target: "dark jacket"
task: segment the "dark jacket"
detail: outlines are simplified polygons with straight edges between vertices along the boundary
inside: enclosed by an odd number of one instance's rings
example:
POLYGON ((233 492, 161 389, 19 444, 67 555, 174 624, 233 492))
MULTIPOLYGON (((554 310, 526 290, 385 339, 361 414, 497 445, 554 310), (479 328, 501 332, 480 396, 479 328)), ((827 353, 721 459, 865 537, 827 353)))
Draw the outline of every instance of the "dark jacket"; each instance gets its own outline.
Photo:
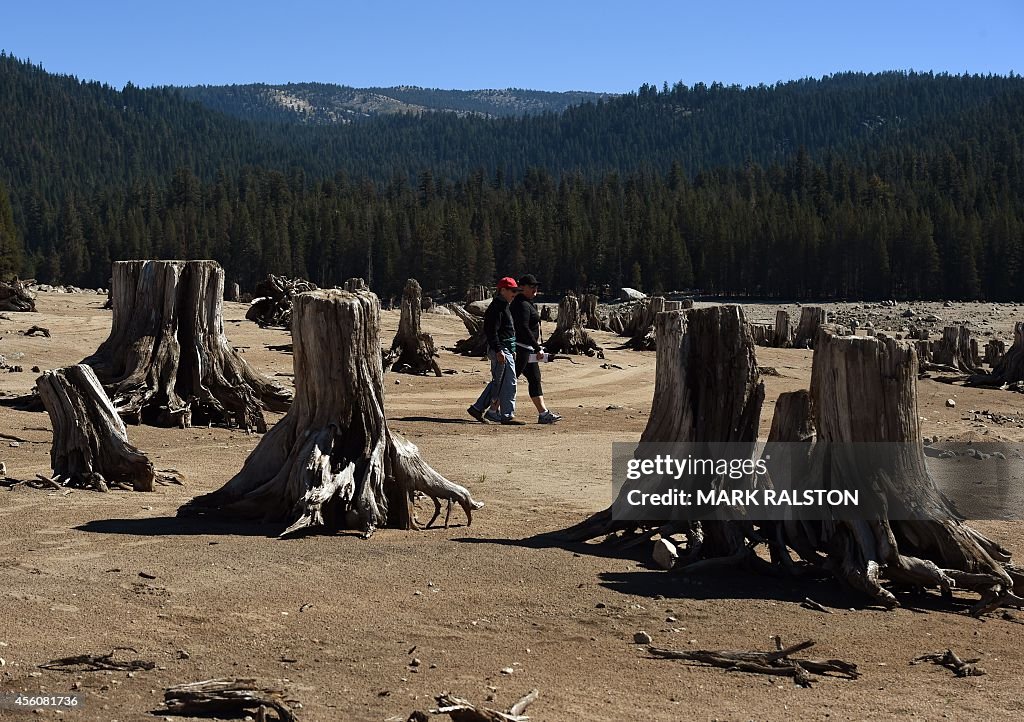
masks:
POLYGON ((536 305, 522 294, 518 294, 510 304, 510 311, 513 321, 516 339, 519 343, 531 346, 534 352, 541 352, 540 337, 540 314, 536 305))
POLYGON ((509 310, 510 304, 498 293, 485 311, 483 329, 487 342, 488 348, 497 353, 501 347, 514 353, 516 336, 513 321, 509 310))

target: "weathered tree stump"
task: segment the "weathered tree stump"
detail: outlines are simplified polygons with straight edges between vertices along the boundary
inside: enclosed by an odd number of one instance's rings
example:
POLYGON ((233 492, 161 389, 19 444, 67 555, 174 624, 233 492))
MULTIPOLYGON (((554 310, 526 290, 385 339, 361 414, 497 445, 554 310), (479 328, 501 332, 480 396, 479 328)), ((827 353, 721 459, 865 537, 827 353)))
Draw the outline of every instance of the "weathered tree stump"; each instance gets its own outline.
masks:
POLYGON ((7 312, 34 312, 36 308, 35 303, 36 295, 28 287, 28 283, 15 279, 11 282, 0 281, 0 311, 7 312))
POLYGON ((776 318, 774 326, 774 336, 772 345, 777 348, 788 348, 792 346, 793 342, 793 332, 788 311, 779 308, 776 314, 776 318))
POLYGON ((413 374, 425 374, 431 371, 440 378, 441 370, 436 360, 437 354, 432 336, 421 331, 421 315, 422 311, 421 288, 416 279, 408 279, 404 289, 399 327, 384 361, 385 366, 391 365, 391 371, 413 374))
POLYGON ((472 314, 458 304, 452 304, 448 307, 462 320, 469 334, 469 338, 459 340, 454 347, 454 352, 461 355, 479 357, 486 356, 487 340, 483 330, 483 318, 472 314))
POLYGON ((217 491, 194 499, 180 513, 210 512, 228 516, 286 523, 282 536, 318 529, 356 529, 368 537, 377 527, 418 528, 412 505, 413 493, 420 492, 434 499, 436 519, 442 500, 459 502, 471 523, 473 511, 480 507, 467 489, 444 478, 421 459, 417 447, 389 429, 384 414, 383 381, 379 335, 379 301, 373 293, 330 290, 302 294, 295 299, 293 324, 295 400, 287 415, 269 431, 243 465, 241 471, 217 491))
POLYGON ((971 338, 970 331, 966 326, 957 325, 944 327, 942 338, 934 341, 931 347, 931 362, 938 365, 951 367, 956 370, 970 373, 980 371, 980 361, 974 358, 977 346, 976 342, 971 338))
POLYGON ((134 423, 187 427, 194 423, 235 423, 244 429, 267 430, 261 407, 276 411, 286 411, 290 402, 291 392, 254 372, 228 342, 223 331, 222 307, 224 272, 215 261, 126 261, 114 263, 112 328, 108 338, 93 355, 83 362, 93 367, 121 417, 134 423))
MULTIPOLYGON (((747 444, 753 450, 765 390, 755 360, 753 339, 739 306, 725 305, 678 312, 662 312, 655 318, 658 338, 655 387, 650 415, 639 442, 676 442, 696 444, 727 443, 747 444)), ((693 544, 685 564, 705 556, 729 556, 743 552, 743 536, 717 522, 703 529, 698 521, 667 524, 675 532, 684 534, 693 544)), ((665 524, 614 519, 610 507, 566 532, 572 540, 586 540, 616 532, 626 532, 625 540, 634 541, 628 534, 669 533, 665 524)))
POLYGON ((829 552, 831 572, 887 608, 898 605, 894 595, 881 585, 883 579, 920 588, 937 587, 948 593, 952 586, 978 591, 983 597, 973 611, 980 614, 1013 598, 1014 585, 1024 582, 1018 570, 1008 565, 1010 554, 960 521, 926 472, 917 404, 918 362, 914 346, 883 336, 872 338, 834 336, 827 330, 820 335, 821 346, 815 350, 811 389, 817 434, 811 478, 822 478, 821 470, 831 468, 831 488, 864 487, 873 485, 889 507, 912 502, 923 517, 914 520, 830 521, 811 524, 813 532, 792 544, 795 548, 808 544, 829 552), (879 467, 871 455, 851 451, 854 444, 885 444, 885 466, 879 467), (836 463, 836 453, 843 453, 842 463, 836 463))
POLYGON ((762 323, 751 323, 750 328, 752 337, 756 346, 769 347, 773 346, 775 337, 774 328, 772 324, 762 323))
POLYGON ((1006 347, 1005 342, 1000 339, 990 339, 985 347, 985 354, 984 363, 993 369, 1002 359, 1006 352, 1006 347))
POLYGON ((344 290, 352 293, 360 291, 369 290, 369 287, 365 279, 358 277, 353 277, 346 280, 343 285, 344 290))
POLYGON ((142 491, 153 491, 155 477, 153 465, 146 456, 128 441, 126 429, 91 368, 83 364, 46 372, 37 379, 38 394, 53 426, 51 461, 55 481, 61 485, 107 491, 110 485, 142 491))
POLYGON ((587 329, 605 331, 610 330, 607 324, 603 321, 598 313, 597 307, 598 303, 598 297, 593 294, 587 294, 582 297, 580 305, 583 322, 583 327, 587 329))
POLYGON ((1002 357, 990 373, 972 375, 967 382, 971 385, 988 386, 1012 386, 1024 391, 1024 322, 1016 322, 1014 332, 1014 341, 1011 347, 1002 357))
POLYGON ((624 330, 631 335, 631 339, 627 342, 626 346, 634 350, 654 350, 656 346, 655 322, 658 315, 665 310, 665 299, 659 295, 645 299, 638 303, 634 310, 629 326, 624 330))
MULTIPOLYGON (((899 604, 885 581, 919 589, 938 588, 947 596, 953 587, 976 591, 982 597, 972 610, 977 615, 1005 605, 1023 605, 1024 571, 1010 564, 1008 552, 961 522, 926 471, 917 407, 917 358, 913 345, 884 337, 841 336, 824 327, 816 339, 809 406, 805 395, 793 395, 781 400, 768 442, 808 441, 806 488, 854 488, 877 495, 877 505, 860 505, 880 510, 914 507, 909 519, 890 519, 884 510, 863 521, 835 517, 822 520, 760 521, 744 518, 662 524, 613 519, 609 509, 568 530, 571 538, 586 539, 613 533, 630 542, 652 536, 685 536, 685 547, 675 567, 687 571, 734 565, 775 568, 796 574, 811 569, 827 571, 888 609, 899 604), (761 543, 769 546, 770 564, 753 552, 761 543), (885 448, 881 464, 877 453, 861 452, 869 444, 885 448), (812 446, 808 411, 813 408, 815 438, 812 446)), ((735 306, 689 312, 687 318, 669 313, 659 316, 659 350, 654 403, 641 442, 754 442, 764 390, 753 357, 753 343, 735 306)))
POLYGON ((824 308, 811 306, 802 308, 799 322, 793 342, 793 348, 813 348, 820 327, 827 323, 827 313, 824 308))
POLYGON ((233 282, 226 285, 225 290, 225 301, 232 302, 238 302, 241 298, 240 284, 233 282))
POLYGON ((545 350, 554 354, 579 354, 604 358, 603 350, 584 329, 582 322, 579 299, 571 291, 559 303, 558 317, 555 330, 544 344, 545 350))
POLYGON ((470 303, 477 301, 487 300, 492 295, 489 287, 482 285, 472 285, 468 287, 465 296, 465 302, 470 303))
POLYGON ((553 322, 557 321, 557 309, 549 304, 541 304, 540 309, 540 317, 542 322, 553 322))

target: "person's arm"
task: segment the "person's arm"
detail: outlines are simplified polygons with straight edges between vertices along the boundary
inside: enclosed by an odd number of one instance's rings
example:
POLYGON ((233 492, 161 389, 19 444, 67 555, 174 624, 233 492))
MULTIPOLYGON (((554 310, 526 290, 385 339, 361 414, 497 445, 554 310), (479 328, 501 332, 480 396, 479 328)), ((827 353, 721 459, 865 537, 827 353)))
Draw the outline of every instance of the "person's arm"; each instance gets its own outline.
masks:
POLYGON ((496 353, 500 350, 499 340, 497 334, 501 316, 501 312, 498 309, 498 301, 496 298, 488 307, 485 312, 483 326, 483 330, 486 337, 488 348, 496 353))

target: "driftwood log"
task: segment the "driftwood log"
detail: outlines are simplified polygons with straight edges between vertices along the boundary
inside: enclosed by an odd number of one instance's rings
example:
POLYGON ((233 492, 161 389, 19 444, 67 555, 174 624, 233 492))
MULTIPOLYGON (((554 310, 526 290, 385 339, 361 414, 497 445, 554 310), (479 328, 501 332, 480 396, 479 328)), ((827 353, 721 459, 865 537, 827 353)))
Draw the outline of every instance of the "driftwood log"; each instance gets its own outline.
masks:
POLYGON ((432 336, 421 331, 421 316, 422 312, 421 287, 415 279, 408 279, 403 294, 399 326, 389 351, 385 354, 384 365, 396 372, 414 374, 426 374, 432 372, 439 378, 442 374, 436 358, 438 356, 432 336))
POLYGON ((38 394, 52 422, 53 434, 51 453, 52 479, 61 485, 107 491, 111 485, 141 491, 153 491, 155 475, 153 465, 148 458, 128 441, 126 429, 91 368, 82 364, 46 372, 37 379, 38 394))
POLYGON ((454 347, 454 352, 461 355, 481 357, 486 355, 487 340, 483 330, 483 318, 472 314, 459 304, 451 304, 447 307, 462 320, 469 334, 469 338, 459 340, 454 347))
POLYGON ((434 499, 434 521, 440 512, 440 500, 459 502, 471 523, 473 511, 480 507, 467 489, 446 479, 423 461, 416 446, 388 428, 384 413, 383 382, 379 335, 379 300, 370 292, 349 293, 332 289, 297 296, 293 320, 295 400, 287 415, 267 433, 236 475, 219 490, 193 500, 181 510, 182 514, 210 512, 226 516, 286 523, 282 536, 316 530, 356 529, 368 537, 377 527, 420 528, 413 514, 413 494, 418 491, 434 499))
POLYGON ((0 281, 0 311, 23 312, 34 312, 36 308, 35 303, 36 295, 28 287, 29 283, 15 279, 11 281, 0 281))
POLYGON ((813 348, 820 327, 827 323, 827 312, 821 307, 808 306, 802 308, 799 322, 794 336, 793 347, 798 348, 813 348))
POLYGON ((167 713, 184 716, 210 718, 243 718, 265 720, 275 719, 279 722, 295 722, 297 718, 289 705, 284 689, 258 684, 255 679, 224 678, 179 685, 165 689, 164 702, 167 713), (267 710, 272 710, 273 718, 267 716, 267 710))
POLYGON ((93 367, 121 417, 133 423, 187 427, 195 423, 234 423, 244 429, 267 430, 261 407, 276 411, 287 411, 291 396, 288 390, 253 371, 224 336, 222 309, 224 272, 215 261, 125 261, 113 263, 113 323, 109 337, 85 363, 93 367))
POLYGON ((262 327, 291 327, 291 310, 294 297, 298 294, 318 289, 316 285, 303 279, 294 279, 268 274, 266 278, 258 282, 255 287, 255 297, 246 313, 246 319, 255 322, 262 327))
POLYGON ((543 345, 546 351, 555 354, 571 354, 592 356, 596 354, 598 358, 604 358, 603 350, 584 329, 579 299, 570 291, 559 303, 558 317, 555 330, 543 345))
MULTIPOLYGON (((879 503, 861 508, 890 509, 911 502, 917 512, 911 520, 891 520, 880 512, 867 521, 832 518, 821 521, 792 520, 781 522, 735 519, 662 523, 613 519, 609 508, 567 531, 570 539, 583 540, 612 533, 628 543, 652 534, 685 536, 685 549, 676 567, 688 572, 713 567, 742 565, 757 569, 767 567, 797 574, 811 569, 830 573, 887 609, 899 605, 887 582, 908 588, 940 590, 947 597, 953 588, 975 591, 982 596, 971 611, 979 615, 1003 606, 1023 605, 1024 571, 1010 564, 1009 553, 962 522, 926 472, 917 407, 918 360, 913 345, 885 337, 841 336, 824 327, 818 335, 813 361, 810 404, 795 396, 779 407, 786 416, 775 423, 769 442, 808 439, 808 488, 820 488, 820 479, 829 478, 829 488, 874 489, 879 503), (875 455, 849 452, 854 444, 883 445, 889 451, 881 465, 875 455), (753 552, 759 545, 768 545, 770 563, 753 552), (812 411, 815 439, 812 445, 808 413, 812 411)), ((738 443, 753 446, 764 393, 754 358, 752 339, 738 307, 728 306, 658 316, 659 342, 654 403, 641 442, 738 443)))

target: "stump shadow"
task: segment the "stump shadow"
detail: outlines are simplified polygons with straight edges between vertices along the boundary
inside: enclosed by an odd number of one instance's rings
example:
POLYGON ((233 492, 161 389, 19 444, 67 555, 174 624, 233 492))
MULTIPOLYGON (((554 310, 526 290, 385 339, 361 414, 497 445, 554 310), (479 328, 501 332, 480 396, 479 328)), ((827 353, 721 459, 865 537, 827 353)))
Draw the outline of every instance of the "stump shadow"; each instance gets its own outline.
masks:
POLYGON ((481 423, 472 419, 434 417, 422 416, 406 416, 390 419, 391 421, 400 422, 425 422, 445 424, 467 425, 484 426, 481 423))
POLYGON ((200 516, 160 516, 144 518, 117 518, 93 520, 75 527, 79 531, 102 534, 116 534, 140 536, 257 536, 276 538, 285 527, 279 524, 264 524, 226 520, 200 516))

